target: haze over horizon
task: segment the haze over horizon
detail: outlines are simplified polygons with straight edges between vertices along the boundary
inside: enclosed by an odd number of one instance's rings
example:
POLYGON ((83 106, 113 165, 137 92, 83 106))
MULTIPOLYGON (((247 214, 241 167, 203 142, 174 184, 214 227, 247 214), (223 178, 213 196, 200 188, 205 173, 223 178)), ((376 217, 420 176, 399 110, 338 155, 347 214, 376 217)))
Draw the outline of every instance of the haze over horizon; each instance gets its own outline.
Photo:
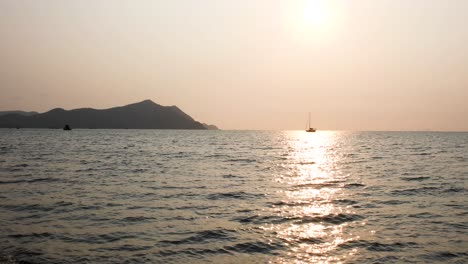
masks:
POLYGON ((468 17, 468 1, 416 0, 412 1, 394 0, 379 1, 311 0, 284 1, 276 0, 204 0, 143 1, 105 0, 63 1, 55 0, 33 1, 2 0, 0 4, 0 57, 0 110, 20 110, 44 112, 56 107, 68 109, 87 107, 101 109, 125 105, 148 99, 162 105, 175 105, 198 121, 216 125, 223 129, 301 129, 305 127, 308 112, 312 113, 312 126, 325 130, 433 130, 468 131, 468 17))

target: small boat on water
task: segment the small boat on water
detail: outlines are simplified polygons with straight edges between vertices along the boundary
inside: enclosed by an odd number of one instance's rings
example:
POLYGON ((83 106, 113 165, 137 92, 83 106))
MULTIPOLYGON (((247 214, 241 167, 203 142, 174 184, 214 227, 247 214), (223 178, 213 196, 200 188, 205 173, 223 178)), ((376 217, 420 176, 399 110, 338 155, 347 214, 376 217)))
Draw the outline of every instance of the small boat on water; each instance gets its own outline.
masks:
POLYGON ((316 128, 312 128, 311 126, 310 119, 310 111, 309 113, 309 117, 308 122, 306 128, 306 132, 316 132, 316 128))
POLYGON ((63 129, 63 130, 67 130, 68 131, 72 130, 70 126, 67 124, 66 124, 63 129))

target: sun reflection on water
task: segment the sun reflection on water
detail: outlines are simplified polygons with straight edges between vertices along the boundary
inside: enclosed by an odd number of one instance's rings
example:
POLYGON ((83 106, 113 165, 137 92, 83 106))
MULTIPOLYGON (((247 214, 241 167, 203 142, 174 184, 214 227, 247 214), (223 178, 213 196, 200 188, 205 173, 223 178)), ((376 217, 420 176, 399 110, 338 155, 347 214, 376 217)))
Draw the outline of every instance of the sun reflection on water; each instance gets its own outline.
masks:
MULTIPOLYGON (((274 208, 275 213, 292 221, 272 227, 279 238, 287 243, 290 250, 289 254, 295 263, 326 263, 343 261, 346 256, 340 256, 332 253, 340 245, 354 238, 345 232, 348 225, 346 217, 353 214, 350 208, 337 205, 334 201, 338 199, 346 176, 341 175, 336 163, 339 158, 337 154, 339 146, 337 139, 342 132, 322 131, 315 133, 308 133, 301 131, 287 132, 288 144, 288 157, 282 166, 287 168, 286 173, 278 176, 277 181, 284 186, 282 191, 284 199, 279 207, 274 208)), ((287 263, 291 261, 282 258, 279 262, 287 263)))

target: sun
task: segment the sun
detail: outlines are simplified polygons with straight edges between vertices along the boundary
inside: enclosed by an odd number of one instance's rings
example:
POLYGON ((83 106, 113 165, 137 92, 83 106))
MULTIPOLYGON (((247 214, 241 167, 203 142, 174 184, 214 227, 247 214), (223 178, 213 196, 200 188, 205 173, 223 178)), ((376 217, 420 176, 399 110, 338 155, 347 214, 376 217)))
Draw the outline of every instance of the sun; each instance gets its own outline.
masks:
POLYGON ((340 0, 300 0, 288 2, 288 6, 285 10, 287 24, 292 38, 300 43, 317 43, 322 42, 324 43, 332 40, 342 32, 341 26, 344 21, 346 13, 346 3, 340 0))
POLYGON ((331 12, 329 2, 325 0, 308 0, 304 2, 303 11, 303 23, 307 26, 319 29, 326 27, 330 22, 331 16, 331 12))

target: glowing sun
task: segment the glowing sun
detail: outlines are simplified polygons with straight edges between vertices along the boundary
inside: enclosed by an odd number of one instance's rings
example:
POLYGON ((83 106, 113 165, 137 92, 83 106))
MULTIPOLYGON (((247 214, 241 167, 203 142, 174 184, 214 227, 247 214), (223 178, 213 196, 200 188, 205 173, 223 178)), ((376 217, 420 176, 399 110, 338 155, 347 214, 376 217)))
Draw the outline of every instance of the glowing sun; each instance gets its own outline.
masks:
POLYGON ((340 0, 300 0, 296 1, 291 1, 287 9, 285 9, 287 13, 287 21, 292 36, 297 41, 310 43, 310 41, 316 42, 319 41, 329 41, 339 34, 341 31, 340 25, 342 25, 346 16, 344 2, 340 0))
POLYGON ((331 17, 331 12, 330 7, 328 1, 324 0, 308 0, 304 2, 303 13, 303 20, 306 25, 312 27, 319 29, 324 27, 330 23, 331 17))

